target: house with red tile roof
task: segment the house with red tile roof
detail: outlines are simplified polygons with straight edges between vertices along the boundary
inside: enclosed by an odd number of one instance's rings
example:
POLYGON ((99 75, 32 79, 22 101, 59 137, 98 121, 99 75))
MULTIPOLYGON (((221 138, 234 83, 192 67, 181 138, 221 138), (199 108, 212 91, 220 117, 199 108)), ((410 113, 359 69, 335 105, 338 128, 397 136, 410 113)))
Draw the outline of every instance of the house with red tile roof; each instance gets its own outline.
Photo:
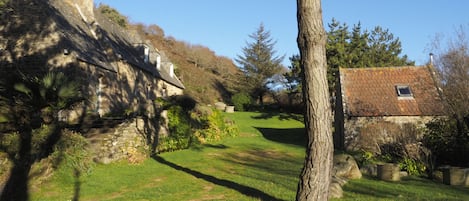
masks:
POLYGON ((445 105, 437 84, 435 75, 431 66, 406 66, 402 67, 349 68, 340 68, 339 73, 339 82, 336 94, 334 146, 338 149, 353 150, 365 150, 379 153, 383 145, 396 142, 405 138, 417 139, 421 137, 420 128, 424 127, 426 123, 436 117, 445 115, 445 105))

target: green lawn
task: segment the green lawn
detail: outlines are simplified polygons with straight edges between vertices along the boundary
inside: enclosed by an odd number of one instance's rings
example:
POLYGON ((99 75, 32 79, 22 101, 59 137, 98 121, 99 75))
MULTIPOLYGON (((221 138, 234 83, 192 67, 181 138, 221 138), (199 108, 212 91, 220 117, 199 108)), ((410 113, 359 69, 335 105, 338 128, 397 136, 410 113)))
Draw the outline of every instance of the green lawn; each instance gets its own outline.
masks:
MULTIPOLYGON (((59 170, 50 181, 42 185, 31 194, 32 200, 163 200, 190 200, 194 201, 215 200, 294 200, 299 175, 301 170, 304 157, 304 146, 305 141, 302 120, 298 116, 282 114, 266 114, 243 112, 226 114, 236 122, 241 132, 240 137, 230 138, 214 144, 203 145, 187 150, 161 154, 154 158, 146 160, 143 164, 135 165, 120 163, 109 165, 97 165, 90 174, 83 175, 78 179, 64 169, 59 170)), ((359 180, 351 181, 344 188, 344 200, 469 200, 469 189, 446 186, 418 178, 411 178, 395 183, 379 181, 372 178, 366 178, 359 180)))

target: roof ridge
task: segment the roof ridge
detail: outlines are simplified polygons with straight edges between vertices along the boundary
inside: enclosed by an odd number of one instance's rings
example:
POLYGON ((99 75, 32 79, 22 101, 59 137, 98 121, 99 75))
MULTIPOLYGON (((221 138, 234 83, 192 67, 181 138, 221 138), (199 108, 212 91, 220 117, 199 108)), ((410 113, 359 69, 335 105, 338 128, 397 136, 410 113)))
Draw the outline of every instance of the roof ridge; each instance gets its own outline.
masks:
POLYGON ((407 65, 409 66, 395 66, 377 67, 364 67, 354 68, 344 67, 340 67, 339 70, 374 70, 377 69, 375 70, 383 69, 381 70, 388 69, 395 69, 412 68, 426 68, 429 66, 425 65, 413 66, 407 65))

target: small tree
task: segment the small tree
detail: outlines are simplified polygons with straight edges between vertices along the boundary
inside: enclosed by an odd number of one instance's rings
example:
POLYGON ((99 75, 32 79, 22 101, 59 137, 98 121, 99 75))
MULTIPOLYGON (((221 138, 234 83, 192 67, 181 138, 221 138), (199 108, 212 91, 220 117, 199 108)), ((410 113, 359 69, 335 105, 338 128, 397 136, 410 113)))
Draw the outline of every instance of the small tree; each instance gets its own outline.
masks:
POLYGON ((246 81, 243 86, 248 91, 250 92, 253 97, 257 97, 261 106, 263 103, 263 97, 269 90, 269 85, 272 81, 272 78, 282 70, 282 62, 285 56, 275 56, 276 52, 274 49, 275 42, 271 39, 270 32, 265 29, 263 24, 261 24, 255 33, 248 36, 255 42, 247 43, 246 47, 243 48, 243 56, 238 55, 236 61, 239 65, 239 68, 243 71, 246 81))
POLYGON ((13 163, 13 167, 11 171, 11 175, 5 186, 0 200, 28 200, 28 177, 31 166, 34 162, 48 156, 52 151, 52 147, 60 138, 60 128, 56 114, 60 110, 69 108, 74 104, 82 100, 78 85, 74 82, 68 80, 63 73, 50 73, 41 78, 28 76, 11 72, 9 77, 5 77, 1 79, 0 88, 0 119, 2 123, 13 125, 14 133, 10 134, 4 133, 0 134, 0 150, 6 152, 9 158, 13 163), (52 128, 46 133, 38 134, 33 130, 38 130, 42 124, 50 124, 52 128), (13 144, 3 144, 5 138, 16 139, 13 144))
POLYGON ((449 154, 460 163, 465 163, 469 162, 469 157, 464 153, 469 153, 469 62, 469 27, 461 27, 455 31, 455 38, 449 38, 444 48, 441 44, 441 38, 436 38, 433 42, 433 51, 435 56, 434 65, 438 72, 441 80, 440 85, 442 89, 443 96, 448 104, 448 114, 450 114, 450 119, 445 121, 432 122, 437 125, 446 125, 439 128, 435 126, 429 128, 433 128, 426 137, 431 142, 435 142, 433 151, 444 150, 445 153, 433 153, 439 155, 449 154), (440 143, 447 141, 452 143, 440 143), (446 130, 440 129, 445 127, 446 130))
POLYGON ((231 100, 237 111, 245 111, 251 104, 251 98, 248 94, 244 92, 240 92, 232 96, 231 100))

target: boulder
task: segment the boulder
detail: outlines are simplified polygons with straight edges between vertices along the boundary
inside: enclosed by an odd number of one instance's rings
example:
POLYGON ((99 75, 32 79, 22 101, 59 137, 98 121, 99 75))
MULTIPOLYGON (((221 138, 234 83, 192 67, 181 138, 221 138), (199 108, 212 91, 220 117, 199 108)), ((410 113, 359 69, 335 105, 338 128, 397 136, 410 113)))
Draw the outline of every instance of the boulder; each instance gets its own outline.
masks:
POLYGON ((343 193, 342 186, 346 184, 349 179, 361 179, 362 175, 355 160, 352 155, 344 154, 338 154, 334 156, 333 162, 332 179, 329 188, 329 199, 334 198, 343 198, 343 193))
POLYGON ((333 183, 337 183, 341 185, 339 186, 343 186, 348 182, 347 179, 341 177, 333 176, 331 182, 333 183))
POLYGON ((226 105, 225 103, 221 102, 217 102, 214 104, 216 109, 221 111, 225 111, 226 105))
POLYGON ((336 198, 342 198, 343 196, 343 190, 341 185, 340 184, 340 183, 332 181, 329 186, 329 199, 336 198))
POLYGON ((346 154, 338 154, 334 156, 333 163, 333 168, 332 172, 333 176, 340 177, 347 179, 360 179, 362 176, 362 174, 353 156, 346 154))

